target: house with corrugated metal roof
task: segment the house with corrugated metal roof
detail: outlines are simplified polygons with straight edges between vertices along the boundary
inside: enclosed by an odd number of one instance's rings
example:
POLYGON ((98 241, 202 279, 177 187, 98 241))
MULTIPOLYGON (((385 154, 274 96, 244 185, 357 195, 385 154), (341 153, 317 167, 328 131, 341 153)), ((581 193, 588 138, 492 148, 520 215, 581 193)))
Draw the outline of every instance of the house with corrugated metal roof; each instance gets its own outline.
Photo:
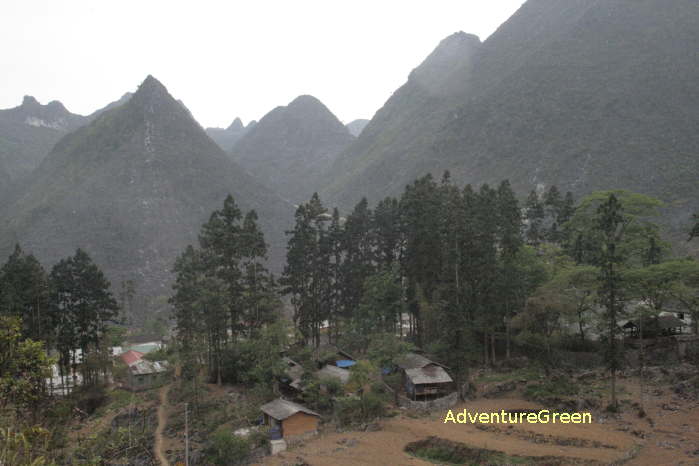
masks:
POLYGON ((145 390, 159 385, 166 382, 169 375, 169 366, 167 361, 151 361, 144 359, 139 359, 128 367, 127 373, 126 388, 134 391, 145 390))
POLYGON ((446 366, 433 361, 420 354, 414 353, 409 353, 396 362, 403 372, 403 383, 406 393, 410 399, 417 401, 424 401, 433 399, 448 395, 455 390, 455 385, 453 380, 446 370, 446 366))
POLYGON ((275 440, 283 439, 289 440, 317 432, 320 418, 319 414, 299 404, 280 398, 259 407, 264 417, 264 424, 270 427, 270 439, 275 440))

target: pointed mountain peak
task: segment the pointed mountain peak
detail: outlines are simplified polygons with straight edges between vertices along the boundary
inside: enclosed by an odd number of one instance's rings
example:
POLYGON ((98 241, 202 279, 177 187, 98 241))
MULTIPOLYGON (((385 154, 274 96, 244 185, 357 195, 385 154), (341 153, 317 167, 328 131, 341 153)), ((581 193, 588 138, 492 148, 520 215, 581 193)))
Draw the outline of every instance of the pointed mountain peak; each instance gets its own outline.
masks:
POLYGON ((40 104, 33 96, 25 95, 23 99, 22 106, 39 106, 40 104))
POLYGON ((239 117, 237 117, 229 126, 226 131, 238 131, 244 129, 244 125, 239 117))
POLYGON ((138 107, 150 114, 165 114, 184 113, 191 117, 191 114, 181 101, 176 100, 168 91, 165 86, 150 74, 143 82, 138 89, 128 101, 127 105, 138 107))
POLYGON ((148 75, 139 87, 135 95, 136 96, 142 95, 159 96, 168 95, 168 91, 163 84, 151 75, 148 75))

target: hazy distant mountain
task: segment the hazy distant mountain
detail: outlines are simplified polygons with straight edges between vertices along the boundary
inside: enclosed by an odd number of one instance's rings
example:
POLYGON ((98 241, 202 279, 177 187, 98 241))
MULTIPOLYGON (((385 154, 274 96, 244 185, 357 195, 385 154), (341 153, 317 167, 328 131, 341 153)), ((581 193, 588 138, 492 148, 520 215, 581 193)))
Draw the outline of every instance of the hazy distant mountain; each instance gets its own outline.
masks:
POLYGON ((116 101, 110 103, 104 107, 97 110, 88 116, 87 115, 87 119, 90 123, 92 121, 104 112, 111 109, 122 105, 128 101, 134 94, 130 92, 126 92, 121 98, 116 101))
POLYGON ((297 203, 305 201, 321 186, 324 173, 340 153, 352 143, 354 138, 343 124, 315 97, 305 95, 297 98, 285 107, 277 107, 266 115, 246 134, 237 142, 232 151, 233 157, 249 172, 292 202, 297 203))
POLYGON ((370 120, 366 119, 356 119, 346 125, 348 130, 353 136, 358 137, 361 133, 370 120))
POLYGON ((423 170, 430 171, 429 163, 423 165, 423 149, 421 145, 425 139, 432 138, 445 122, 447 117, 445 110, 455 103, 452 95, 458 95, 461 87, 470 81, 470 65, 481 46, 480 40, 475 36, 460 32, 445 38, 420 66, 411 73, 406 84, 397 90, 366 126, 357 139, 336 161, 331 168, 327 177, 323 197, 348 208, 365 195, 374 201, 386 195, 399 193, 407 182, 423 170))
POLYGON ((521 194, 538 184, 552 185, 581 194, 600 189, 623 188, 655 195, 672 203, 672 223, 687 222, 690 211, 699 209, 699 61, 697 57, 699 9, 695 0, 626 0, 530 0, 483 44, 462 34, 446 39, 379 111, 352 147, 337 161, 325 196, 349 206, 366 193, 374 201, 388 194, 398 194, 405 183, 428 171, 437 174, 447 168, 458 181, 480 184, 508 178, 521 194))
POLYGON ((251 121, 247 127, 244 126, 240 118, 236 118, 228 128, 206 128, 206 132, 224 151, 229 152, 231 151, 237 141, 257 122, 251 121))
POLYGON ((4 221, 0 223, 0 257, 6 254, 16 240, 48 265, 74 252, 77 246, 87 250, 115 284, 124 279, 135 279, 141 291, 150 295, 165 294, 172 276, 169 271, 177 254, 189 243, 195 243, 200 226, 215 208, 220 208, 227 194, 232 194, 243 210, 256 209, 268 240, 272 245, 271 255, 278 270, 283 256, 284 246, 283 232, 293 215, 293 208, 238 167, 205 133, 184 106, 171 97, 161 83, 149 76, 125 104, 105 111, 92 122, 61 139, 32 176, 32 181, 19 199, 7 210, 4 221))
MULTIPOLYGON (((25 96, 21 105, 10 109, 0 110, 0 172, 4 172, 6 177, 12 180, 17 180, 26 175, 36 167, 61 137, 85 123, 85 117, 70 113, 59 101, 54 101, 42 106, 34 97, 25 96)), ((0 183, 4 182, 0 174, 0 183)), ((0 184, 0 191, 2 191, 2 184, 0 184)))

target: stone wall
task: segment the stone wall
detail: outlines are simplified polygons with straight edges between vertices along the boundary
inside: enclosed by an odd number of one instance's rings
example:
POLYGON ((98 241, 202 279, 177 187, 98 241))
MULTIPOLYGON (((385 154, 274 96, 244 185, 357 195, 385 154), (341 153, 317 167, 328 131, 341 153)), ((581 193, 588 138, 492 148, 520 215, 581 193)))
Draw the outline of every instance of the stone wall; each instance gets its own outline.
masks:
POLYGON ((456 391, 442 398, 426 401, 414 401, 402 396, 397 397, 399 406, 404 407, 410 410, 425 412, 426 411, 438 411, 445 410, 455 405, 458 400, 458 395, 456 391))

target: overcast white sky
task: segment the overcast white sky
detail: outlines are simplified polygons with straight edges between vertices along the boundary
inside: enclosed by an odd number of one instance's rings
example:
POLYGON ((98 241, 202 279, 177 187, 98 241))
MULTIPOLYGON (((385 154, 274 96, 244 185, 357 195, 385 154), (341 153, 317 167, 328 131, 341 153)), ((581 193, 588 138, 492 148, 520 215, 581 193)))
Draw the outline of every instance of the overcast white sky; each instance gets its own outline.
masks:
POLYGON ((3 0, 0 9, 0 109, 17 106, 24 95, 33 95, 42 103, 59 99, 73 113, 88 114, 132 90, 150 73, 160 80, 176 98, 181 99, 203 126, 226 126, 238 115, 246 123, 304 93, 318 97, 345 123, 357 118, 370 118, 406 79, 410 71, 420 63, 445 36, 460 30, 475 34, 484 40, 522 4, 524 0, 433 0, 429 1, 359 0, 230 0, 226 1, 126 0, 112 1, 90 0, 3 0))

